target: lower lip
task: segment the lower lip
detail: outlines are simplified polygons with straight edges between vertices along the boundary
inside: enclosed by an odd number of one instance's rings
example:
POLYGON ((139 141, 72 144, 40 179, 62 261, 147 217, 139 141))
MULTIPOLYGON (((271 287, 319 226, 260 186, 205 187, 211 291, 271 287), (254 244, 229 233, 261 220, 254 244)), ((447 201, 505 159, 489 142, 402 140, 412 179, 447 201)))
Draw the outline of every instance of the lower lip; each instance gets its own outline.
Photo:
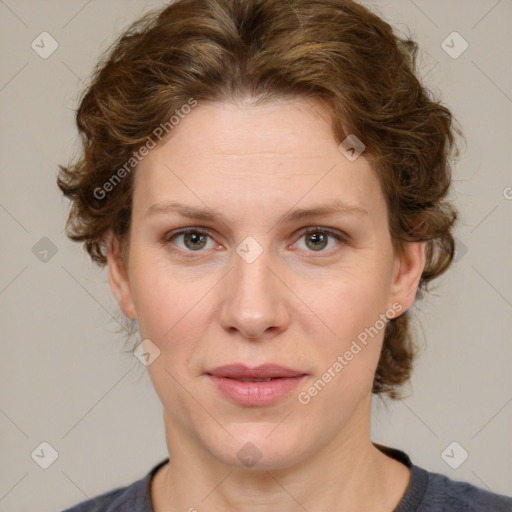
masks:
POLYGON ((212 382, 216 385, 217 389, 233 402, 246 406, 261 406, 273 404, 288 394, 299 385, 306 375, 295 377, 277 378, 270 381, 260 382, 244 382, 239 380, 208 375, 212 382))

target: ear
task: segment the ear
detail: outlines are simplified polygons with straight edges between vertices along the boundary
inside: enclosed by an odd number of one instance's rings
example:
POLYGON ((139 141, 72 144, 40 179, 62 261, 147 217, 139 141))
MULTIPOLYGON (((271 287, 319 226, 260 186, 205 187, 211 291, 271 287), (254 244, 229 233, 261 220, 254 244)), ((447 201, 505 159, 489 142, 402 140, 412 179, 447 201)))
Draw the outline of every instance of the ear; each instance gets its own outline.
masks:
POLYGON ((415 299, 418 286, 425 264, 425 242, 407 242, 400 253, 396 255, 393 272, 393 279, 391 291, 392 302, 399 302, 403 307, 403 312, 407 311, 413 304, 415 299))
POLYGON ((136 319, 136 315, 132 297, 128 273, 120 253, 119 241, 111 232, 107 244, 107 255, 109 282, 111 290, 121 310, 125 316, 131 319, 136 319))

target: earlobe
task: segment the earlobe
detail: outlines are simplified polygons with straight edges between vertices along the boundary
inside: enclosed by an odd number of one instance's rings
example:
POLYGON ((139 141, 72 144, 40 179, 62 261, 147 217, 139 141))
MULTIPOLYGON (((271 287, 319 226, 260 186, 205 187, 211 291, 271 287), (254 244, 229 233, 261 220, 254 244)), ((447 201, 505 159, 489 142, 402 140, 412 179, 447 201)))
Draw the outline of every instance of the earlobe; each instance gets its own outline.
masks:
POLYGON ((119 242, 115 235, 110 234, 107 244, 107 257, 109 282, 111 290, 121 310, 125 316, 131 319, 136 319, 136 313, 133 303, 131 290, 127 270, 120 254, 119 246, 119 242))
POLYGON ((392 296, 393 301, 398 302, 403 306, 403 313, 410 308, 414 302, 419 282, 425 266, 425 242, 409 242, 404 245, 402 252, 396 257, 393 273, 392 296))

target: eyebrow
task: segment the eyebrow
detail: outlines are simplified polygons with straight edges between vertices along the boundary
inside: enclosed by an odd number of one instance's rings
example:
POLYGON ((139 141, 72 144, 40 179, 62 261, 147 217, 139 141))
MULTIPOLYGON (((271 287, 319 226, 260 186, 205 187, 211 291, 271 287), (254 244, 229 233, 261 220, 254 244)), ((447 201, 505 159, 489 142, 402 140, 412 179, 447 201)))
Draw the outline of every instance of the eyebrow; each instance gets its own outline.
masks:
MULTIPOLYGON (((358 206, 353 205, 349 205, 340 201, 335 201, 334 203, 303 209, 297 209, 286 212, 279 217, 275 224, 296 222, 311 217, 320 217, 336 215, 357 216, 361 217, 369 214, 366 210, 358 206)), ((153 204, 145 213, 144 218, 166 214, 176 214, 197 220, 210 221, 221 220, 224 224, 228 219, 221 213, 210 208, 204 209, 200 209, 174 201, 169 202, 153 204)))

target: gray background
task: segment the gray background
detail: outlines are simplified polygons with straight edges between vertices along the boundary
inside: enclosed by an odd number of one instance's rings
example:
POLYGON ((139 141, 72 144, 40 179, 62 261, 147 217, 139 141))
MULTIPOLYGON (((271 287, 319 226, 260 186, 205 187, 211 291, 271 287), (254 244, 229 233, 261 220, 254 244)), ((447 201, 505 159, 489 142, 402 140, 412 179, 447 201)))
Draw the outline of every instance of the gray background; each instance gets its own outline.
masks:
MULTIPOLYGON (((125 347, 117 331, 117 308, 109 290, 105 271, 99 271, 90 263, 80 247, 68 241, 63 232, 68 207, 55 184, 58 163, 66 163, 78 148, 73 116, 79 92, 85 85, 98 56, 124 27, 148 9, 164 3, 139 0, 31 0, 0 0, 0 31, 2 64, 0 72, 1 146, 0 220, 2 232, 0 291, 2 338, 0 418, 1 459, 0 504, 1 511, 54 511, 139 478, 167 455, 160 406, 143 367, 133 355, 120 353, 125 347), (58 42, 58 49, 44 60, 30 45, 45 30, 58 42), (45 440, 58 452, 58 458, 46 470, 38 466, 51 451, 39 445, 45 440)), ((512 496, 512 383, 511 364, 512 253, 512 209, 511 138, 512 82, 510 61, 512 0, 384 0, 366 3, 401 30, 408 26, 422 47, 421 72, 430 88, 452 109, 464 129, 468 144, 454 172, 454 195, 460 210, 458 261, 440 281, 436 293, 416 308, 424 328, 418 332, 418 343, 427 348, 418 363, 406 400, 386 409, 379 399, 374 401, 373 441, 404 449, 417 465, 512 496), (456 59, 444 50, 441 43, 455 30, 469 43, 469 48, 456 59), (464 448, 470 456, 460 465, 464 448)), ((452 54, 462 49, 460 39, 448 39, 452 54)))

